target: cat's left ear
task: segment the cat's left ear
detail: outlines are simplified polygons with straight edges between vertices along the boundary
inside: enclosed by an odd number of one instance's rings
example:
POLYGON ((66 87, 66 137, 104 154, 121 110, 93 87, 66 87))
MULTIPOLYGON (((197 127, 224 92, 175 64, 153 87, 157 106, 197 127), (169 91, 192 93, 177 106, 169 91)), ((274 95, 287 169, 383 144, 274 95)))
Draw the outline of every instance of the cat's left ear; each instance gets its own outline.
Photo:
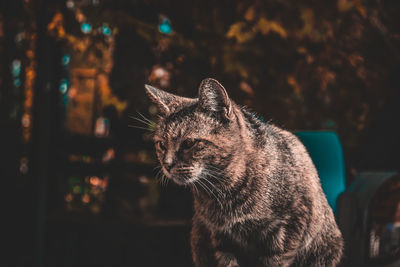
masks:
POLYGON ((166 116, 172 113, 185 106, 193 104, 196 102, 196 99, 187 98, 178 96, 156 88, 152 86, 146 84, 145 86, 147 94, 152 102, 157 105, 158 109, 161 114, 160 115, 166 116))
POLYGON ((218 113, 222 113, 222 114, 226 119, 230 119, 232 115, 232 104, 225 89, 217 80, 210 78, 205 78, 201 83, 199 89, 199 108, 205 111, 209 111, 218 113))

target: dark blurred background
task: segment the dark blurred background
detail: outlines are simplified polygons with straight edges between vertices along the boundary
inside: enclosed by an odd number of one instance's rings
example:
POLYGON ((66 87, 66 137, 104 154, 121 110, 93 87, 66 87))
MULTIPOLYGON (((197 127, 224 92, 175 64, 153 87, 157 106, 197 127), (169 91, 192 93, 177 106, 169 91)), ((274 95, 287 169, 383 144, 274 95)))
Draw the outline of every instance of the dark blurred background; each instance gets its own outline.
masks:
POLYGON ((189 243, 190 220, 192 212, 190 191, 170 184, 163 185, 158 181, 156 163, 151 141, 151 130, 156 120, 156 109, 145 96, 143 85, 148 83, 176 94, 194 97, 201 79, 208 77, 216 78, 226 87, 232 99, 258 113, 263 119, 290 130, 331 130, 339 134, 344 150, 348 185, 360 170, 399 170, 400 36, 400 0, 332 0, 328 1, 302 0, 228 1, 188 0, 2 0, 0 12, 0 171, 2 205, 0 239, 6 249, 1 250, 0 266, 191 266, 189 243))

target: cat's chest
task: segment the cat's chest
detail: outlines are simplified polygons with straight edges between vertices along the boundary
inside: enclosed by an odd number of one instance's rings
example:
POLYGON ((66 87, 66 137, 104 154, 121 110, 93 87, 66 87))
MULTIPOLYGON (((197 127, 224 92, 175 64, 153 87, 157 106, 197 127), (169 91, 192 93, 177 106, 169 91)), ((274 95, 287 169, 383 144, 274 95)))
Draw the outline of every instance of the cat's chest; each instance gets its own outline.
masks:
POLYGON ((245 223, 246 222, 256 219, 257 215, 250 212, 245 212, 241 209, 236 209, 232 207, 231 203, 223 203, 223 206, 219 206, 215 203, 211 203, 209 206, 204 204, 195 206, 195 218, 199 219, 203 224, 207 225, 209 229, 215 229, 222 232, 228 232, 232 229, 236 229, 238 233, 246 232, 246 228, 245 223))
POLYGON ((219 248, 223 251, 231 252, 235 254, 240 262, 247 263, 243 266, 259 266, 259 262, 253 262, 273 254, 274 255, 283 251, 286 243, 287 243, 287 237, 285 234, 285 226, 268 221, 262 221, 251 222, 236 224, 231 228, 224 231, 215 231, 211 233, 211 238, 214 244, 219 244, 219 248), (251 258, 247 257, 252 254, 251 258))
POLYGON ((242 224, 238 224, 230 228, 223 231, 214 231, 212 234, 212 238, 216 244, 220 244, 223 250, 231 250, 234 252, 242 252, 246 254, 256 255, 264 253, 265 241, 261 234, 262 230, 250 225, 242 224))

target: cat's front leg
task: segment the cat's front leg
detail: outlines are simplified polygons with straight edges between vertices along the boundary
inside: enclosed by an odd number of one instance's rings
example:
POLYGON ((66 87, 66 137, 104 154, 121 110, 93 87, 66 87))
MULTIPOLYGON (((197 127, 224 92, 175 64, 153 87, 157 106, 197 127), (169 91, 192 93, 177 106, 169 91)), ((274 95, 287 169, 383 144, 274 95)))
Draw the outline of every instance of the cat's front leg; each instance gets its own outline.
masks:
POLYGON ((215 256, 216 258, 218 263, 218 267, 239 267, 239 265, 235 256, 234 255, 234 254, 227 252, 217 251, 215 252, 215 256))
POLYGON ((216 231, 212 233, 211 237, 213 249, 214 249, 215 253, 214 253, 217 264, 218 267, 239 267, 240 265, 238 260, 232 250, 232 245, 230 241, 230 237, 226 236, 225 233, 216 231))
POLYGON ((265 266, 266 267, 271 266, 290 267, 294 260, 294 257, 287 257, 280 255, 274 255, 276 256, 269 257, 265 257, 261 259, 261 266, 265 266))
POLYGON ((194 218, 193 222, 191 234, 191 249, 193 261, 196 267, 216 267, 217 265, 211 243, 211 234, 203 224, 195 219, 194 218))

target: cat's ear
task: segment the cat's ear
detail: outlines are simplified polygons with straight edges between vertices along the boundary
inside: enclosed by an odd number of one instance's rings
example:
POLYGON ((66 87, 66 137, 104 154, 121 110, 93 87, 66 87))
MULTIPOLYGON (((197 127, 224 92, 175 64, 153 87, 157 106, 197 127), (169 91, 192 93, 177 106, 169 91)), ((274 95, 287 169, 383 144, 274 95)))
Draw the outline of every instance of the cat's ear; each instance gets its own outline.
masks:
POLYGON ((196 102, 196 99, 187 98, 178 96, 175 95, 156 88, 152 86, 146 84, 145 86, 146 92, 152 102, 157 105, 158 108, 161 115, 167 115, 172 113, 178 109, 196 102))
POLYGON ((232 104, 225 89, 217 80, 210 78, 205 78, 201 83, 199 89, 199 108, 205 111, 217 112, 221 112, 226 119, 230 119, 232 115, 232 104))

